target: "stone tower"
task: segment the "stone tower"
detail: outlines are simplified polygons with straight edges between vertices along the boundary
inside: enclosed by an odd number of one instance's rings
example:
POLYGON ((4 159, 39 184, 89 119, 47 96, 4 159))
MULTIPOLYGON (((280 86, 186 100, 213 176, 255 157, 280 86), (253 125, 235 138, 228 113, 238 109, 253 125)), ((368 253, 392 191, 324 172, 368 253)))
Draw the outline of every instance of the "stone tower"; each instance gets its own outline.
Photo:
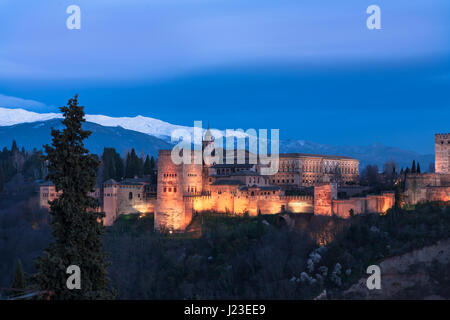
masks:
POLYGON ((155 230, 161 231, 165 230, 172 231, 183 231, 190 222, 192 217, 190 213, 186 211, 184 202, 183 187, 184 189, 183 178, 183 164, 177 165, 173 163, 171 156, 171 150, 159 150, 158 157, 157 198, 155 210, 155 230))
MULTIPOLYGON (((206 148, 208 148, 208 150, 213 150, 212 155, 214 155, 214 146, 215 148, 214 138, 210 130, 209 125, 206 131, 202 141, 202 155, 206 148)), ((202 190, 205 191, 209 191, 209 169, 210 165, 206 164, 203 157, 202 164, 203 162, 202 171, 202 190)))
POLYGON ((437 173, 450 174, 450 133, 445 134, 435 134, 435 172, 437 173))

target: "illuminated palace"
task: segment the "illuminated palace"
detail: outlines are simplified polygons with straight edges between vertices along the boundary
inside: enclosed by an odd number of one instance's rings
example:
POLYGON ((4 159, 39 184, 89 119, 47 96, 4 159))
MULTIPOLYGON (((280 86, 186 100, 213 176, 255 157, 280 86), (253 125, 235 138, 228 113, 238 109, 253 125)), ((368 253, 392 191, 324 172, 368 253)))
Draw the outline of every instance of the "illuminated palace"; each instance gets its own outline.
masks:
MULTIPOLYGON (((120 215, 134 213, 154 213, 156 230, 183 231, 190 223, 195 212, 209 211, 242 215, 274 214, 282 212, 323 214, 348 217, 351 211, 355 214, 370 212, 384 213, 394 205, 395 197, 391 191, 372 196, 337 199, 337 191, 351 188, 358 189, 359 169, 359 160, 350 157, 293 153, 279 154, 279 171, 273 175, 262 175, 259 163, 229 164, 174 164, 171 155, 172 150, 159 150, 158 159, 157 182, 145 178, 137 179, 128 179, 118 182, 111 179, 98 186, 91 195, 99 200, 100 210, 105 211, 104 225, 112 225, 120 215)), ((447 200, 449 192, 449 135, 436 135, 436 174, 407 175, 405 196, 408 203, 432 200, 447 200)), ((40 189, 40 202, 42 207, 48 207, 48 202, 58 196, 53 185, 45 182, 40 189)), ((214 140, 208 129, 203 138, 202 148, 214 148, 214 140)))

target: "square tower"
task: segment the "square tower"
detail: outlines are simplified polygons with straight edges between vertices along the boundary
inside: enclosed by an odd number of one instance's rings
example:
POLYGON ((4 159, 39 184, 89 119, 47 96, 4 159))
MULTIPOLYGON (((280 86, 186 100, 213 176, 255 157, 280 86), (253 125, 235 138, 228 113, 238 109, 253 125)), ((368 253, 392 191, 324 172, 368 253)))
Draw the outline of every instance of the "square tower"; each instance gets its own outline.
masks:
POLYGON ((437 173, 450 174, 450 133, 445 134, 435 134, 435 172, 437 173))

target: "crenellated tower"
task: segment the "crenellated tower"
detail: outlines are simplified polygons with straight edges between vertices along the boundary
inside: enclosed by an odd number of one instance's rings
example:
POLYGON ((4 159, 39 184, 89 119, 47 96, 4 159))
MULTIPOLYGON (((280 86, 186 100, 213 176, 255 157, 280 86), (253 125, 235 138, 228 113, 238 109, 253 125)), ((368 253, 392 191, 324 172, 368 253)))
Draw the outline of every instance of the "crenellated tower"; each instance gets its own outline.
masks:
POLYGON ((155 230, 183 231, 190 222, 192 217, 185 209, 183 190, 184 186, 183 181, 183 164, 174 164, 171 157, 171 150, 159 150, 158 155, 157 200, 155 210, 155 230))
POLYGON ((450 133, 445 134, 435 134, 435 172, 437 173, 450 174, 450 133))
MULTIPOLYGON (((208 148, 208 150, 213 150, 212 155, 216 154, 215 153, 214 149, 215 145, 214 138, 208 125, 208 128, 205 133, 202 140, 202 155, 203 155, 206 148, 208 148)), ((209 169, 210 165, 206 164, 204 160, 204 156, 202 162, 202 185, 203 183, 202 190, 205 191, 209 191, 209 169)))

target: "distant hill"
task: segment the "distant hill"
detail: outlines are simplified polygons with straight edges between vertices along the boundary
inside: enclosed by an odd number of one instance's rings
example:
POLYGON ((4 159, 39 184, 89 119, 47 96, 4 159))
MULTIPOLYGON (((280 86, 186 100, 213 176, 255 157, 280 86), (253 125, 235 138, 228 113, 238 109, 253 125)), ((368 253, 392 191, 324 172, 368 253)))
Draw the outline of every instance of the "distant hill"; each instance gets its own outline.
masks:
MULTIPOLYGON (((104 147, 114 147, 119 154, 124 154, 128 150, 134 147, 138 154, 142 153, 152 155, 156 157, 159 149, 171 149, 170 144, 156 137, 135 131, 125 129, 121 127, 108 127, 89 122, 86 122, 83 126, 84 129, 92 131, 92 135, 86 140, 86 147, 91 153, 102 154, 104 147)), ((62 129, 61 119, 52 119, 52 120, 23 123, 10 126, 0 126, 0 147, 10 147, 13 139, 15 139, 19 147, 25 147, 26 150, 41 149, 44 144, 51 143, 51 128, 62 129)))
POLYGON ((336 146, 321 144, 303 140, 285 140, 280 143, 280 152, 295 152, 316 154, 335 155, 349 156, 360 160, 360 171, 368 164, 377 164, 380 170, 385 162, 390 160, 394 160, 399 168, 408 166, 410 167, 413 160, 419 161, 422 172, 428 170, 429 164, 434 162, 434 154, 427 154, 423 155, 413 151, 400 149, 400 148, 386 146, 378 143, 368 146, 336 146))

